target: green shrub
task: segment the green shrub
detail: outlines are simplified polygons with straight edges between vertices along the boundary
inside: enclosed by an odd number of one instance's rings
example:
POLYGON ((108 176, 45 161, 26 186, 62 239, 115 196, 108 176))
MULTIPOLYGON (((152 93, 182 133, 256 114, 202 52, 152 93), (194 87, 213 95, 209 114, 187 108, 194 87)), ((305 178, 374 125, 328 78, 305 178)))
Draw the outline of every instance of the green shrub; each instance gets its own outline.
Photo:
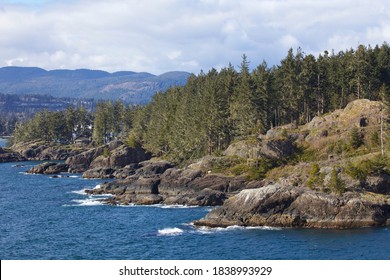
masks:
POLYGON ((312 189, 313 189, 320 183, 321 179, 320 169, 318 163, 313 163, 310 170, 309 177, 309 178, 307 182, 307 186, 312 189))
POLYGON ((389 158, 386 156, 379 155, 367 160, 361 161, 357 163, 353 164, 354 163, 349 163, 346 168, 346 173, 355 179, 360 181, 363 184, 366 180, 368 175, 377 175, 381 173, 385 173, 390 174, 390 167, 389 158))
POLYGON ((248 166, 245 164, 240 164, 236 165, 230 168, 229 170, 232 174, 236 176, 241 175, 248 171, 248 166))
POLYGON ((103 155, 102 153, 103 157, 108 158, 110 156, 110 152, 107 147, 104 147, 103 150, 103 155))
POLYGON ((283 129, 281 133, 281 137, 284 139, 287 139, 288 137, 288 133, 286 129, 283 129))
POLYGON ((140 144, 134 132, 130 132, 125 142, 126 143, 128 147, 133 148, 139 147, 140 145, 140 144))
POLYGON ((265 178, 268 171, 280 165, 280 163, 271 159, 261 158, 262 159, 257 159, 250 161, 246 163, 241 163, 234 166, 229 169, 230 173, 236 176, 241 175, 245 175, 247 180, 261 180, 265 178))
POLYGON ((356 149, 360 147, 364 142, 363 141, 363 136, 361 132, 359 131, 357 127, 353 127, 350 131, 350 138, 349 143, 352 148, 356 149))
POLYGON ((380 136, 378 132, 379 131, 374 131, 371 135, 370 139, 372 147, 373 146, 379 146, 380 144, 380 136))
POLYGON ((330 174, 330 179, 328 183, 328 187, 334 192, 340 195, 346 191, 345 184, 345 182, 341 179, 339 178, 337 170, 334 167, 332 171, 330 174))

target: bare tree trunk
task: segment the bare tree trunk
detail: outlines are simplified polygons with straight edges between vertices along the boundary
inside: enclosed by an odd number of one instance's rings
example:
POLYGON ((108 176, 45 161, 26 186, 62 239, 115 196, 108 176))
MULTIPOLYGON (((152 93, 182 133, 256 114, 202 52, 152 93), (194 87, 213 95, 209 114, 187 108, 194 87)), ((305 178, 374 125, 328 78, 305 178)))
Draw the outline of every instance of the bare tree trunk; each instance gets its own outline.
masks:
POLYGON ((380 121, 381 125, 380 124, 381 130, 380 134, 381 146, 381 153, 383 157, 384 155, 384 141, 383 137, 384 139, 383 123, 384 120, 383 115, 383 106, 381 106, 381 117, 380 121))

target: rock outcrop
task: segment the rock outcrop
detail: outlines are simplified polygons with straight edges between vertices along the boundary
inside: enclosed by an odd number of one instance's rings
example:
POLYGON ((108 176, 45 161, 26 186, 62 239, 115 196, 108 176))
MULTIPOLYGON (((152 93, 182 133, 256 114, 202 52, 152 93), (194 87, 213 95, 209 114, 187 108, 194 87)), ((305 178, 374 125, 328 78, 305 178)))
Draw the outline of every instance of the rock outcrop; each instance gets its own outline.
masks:
POLYGON ((232 225, 253 226, 294 227, 319 228, 350 228, 376 226, 390 225, 390 206, 385 199, 370 199, 359 193, 346 193, 342 196, 315 192, 301 187, 285 186, 278 184, 266 186, 262 188, 242 190, 240 193, 228 199, 222 207, 214 209, 203 219, 194 222, 196 226, 224 227, 232 225))
POLYGON ((67 164, 61 163, 49 162, 45 162, 43 163, 33 167, 29 170, 28 169, 27 173, 34 174, 58 174, 63 172, 67 172, 69 167, 67 164))
MULTIPOLYGON (((247 187, 247 182, 243 179, 224 176, 216 174, 207 174, 201 170, 191 169, 179 169, 175 168, 169 163, 165 161, 146 161, 141 163, 132 171, 133 175, 128 176, 124 179, 102 184, 99 189, 88 190, 89 194, 113 194, 114 196, 108 199, 106 203, 119 204, 157 204, 155 203, 212 206, 221 205, 231 195, 242 189, 247 187)), ((128 166, 127 170, 132 169, 128 166)))
POLYGON ((4 149, 0 147, 0 163, 9 162, 15 162, 24 161, 27 159, 21 155, 21 154, 8 149, 4 149))
POLYGON ((149 159, 150 155, 140 148, 131 148, 124 145, 119 141, 115 141, 105 145, 91 149, 67 159, 65 163, 69 165, 69 172, 76 173, 81 173, 86 171, 89 169, 93 169, 88 175, 90 179, 91 174, 98 174, 100 169, 105 169, 105 171, 101 170, 105 175, 108 168, 113 169, 123 168, 127 165, 149 159))
POLYGON ((277 160, 283 160, 290 157, 296 152, 296 148, 294 144, 294 139, 290 137, 282 137, 273 139, 269 139, 266 137, 262 137, 258 139, 248 140, 243 140, 232 144, 225 150, 223 154, 227 156, 233 157, 234 156, 247 159, 251 159, 266 158, 277 160))
POLYGON ((16 144, 12 146, 12 150, 18 153, 23 156, 27 160, 65 160, 70 157, 82 152, 86 147, 69 148, 71 147, 66 148, 62 145, 57 143, 46 142, 40 141, 34 141, 32 142, 22 143, 16 144))

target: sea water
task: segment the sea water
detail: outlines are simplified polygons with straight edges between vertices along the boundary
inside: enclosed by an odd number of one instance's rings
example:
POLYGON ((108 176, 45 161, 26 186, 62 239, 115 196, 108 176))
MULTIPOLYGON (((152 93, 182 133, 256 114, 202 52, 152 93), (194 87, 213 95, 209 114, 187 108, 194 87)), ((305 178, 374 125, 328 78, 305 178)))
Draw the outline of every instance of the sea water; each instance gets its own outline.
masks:
POLYGON ((207 207, 165 206, 161 205, 147 206, 115 206, 102 204, 101 200, 105 196, 88 196, 83 190, 98 187, 105 180, 91 180, 83 179, 80 174, 61 174, 58 179, 48 175, 30 175, 25 172, 38 162, 24 162, 20 163, 0 163, 0 259, 103 259, 136 259, 140 260, 157 259, 314 259, 390 259, 390 231, 388 227, 345 230, 291 229, 265 227, 233 227, 213 229, 193 226, 192 222, 205 216, 213 208, 207 207))

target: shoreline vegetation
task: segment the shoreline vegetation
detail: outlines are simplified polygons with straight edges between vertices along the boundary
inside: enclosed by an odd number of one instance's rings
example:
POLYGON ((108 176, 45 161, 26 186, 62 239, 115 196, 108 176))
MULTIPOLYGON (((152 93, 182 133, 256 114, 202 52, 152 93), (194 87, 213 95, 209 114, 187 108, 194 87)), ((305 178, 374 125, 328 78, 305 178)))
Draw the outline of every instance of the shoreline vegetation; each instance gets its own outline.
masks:
POLYGON ((214 69, 190 78, 185 86, 173 88, 155 95, 151 103, 144 106, 128 106, 119 102, 100 102, 93 114, 80 107, 58 112, 41 111, 29 120, 16 126, 11 141, 12 146, 0 149, 0 162, 30 160, 65 160, 64 163, 43 163, 33 168, 29 172, 55 175, 62 172, 83 173, 83 178, 111 178, 116 179, 87 192, 91 194, 113 194, 104 202, 110 204, 153 204, 219 206, 194 223, 198 226, 225 227, 234 225, 318 228, 351 228, 390 225, 390 148, 389 143, 390 65, 390 48, 386 43, 379 47, 364 47, 335 54, 324 53, 317 58, 303 53, 299 48, 295 54, 291 49, 279 67, 269 68, 264 62, 251 72, 245 54, 239 72, 230 65, 219 72, 214 69))

